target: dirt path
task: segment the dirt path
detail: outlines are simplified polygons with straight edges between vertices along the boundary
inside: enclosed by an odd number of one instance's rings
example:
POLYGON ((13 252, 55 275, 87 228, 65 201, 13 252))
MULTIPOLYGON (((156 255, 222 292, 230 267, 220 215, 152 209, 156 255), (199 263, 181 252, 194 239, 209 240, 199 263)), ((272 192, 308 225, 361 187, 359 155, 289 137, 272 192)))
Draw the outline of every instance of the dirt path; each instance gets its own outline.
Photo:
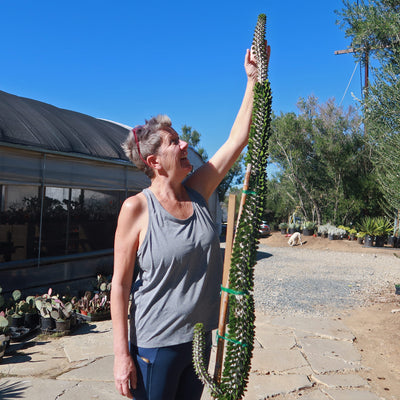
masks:
MULTIPOLYGON (((367 305, 359 308, 348 311, 344 310, 342 320, 356 336, 356 345, 362 356, 362 364, 368 368, 360 373, 369 383, 376 393, 386 400, 400 400, 400 297, 394 293, 394 287, 370 298, 367 305)), ((400 258, 400 250, 387 247, 381 248, 366 248, 354 241, 342 240, 331 240, 314 237, 306 237, 302 236, 303 246, 299 246, 298 249, 310 249, 371 254, 385 254, 400 258)), ((283 247, 288 246, 287 242, 288 238, 278 233, 273 233, 270 237, 261 239, 261 243, 274 247, 283 247)))

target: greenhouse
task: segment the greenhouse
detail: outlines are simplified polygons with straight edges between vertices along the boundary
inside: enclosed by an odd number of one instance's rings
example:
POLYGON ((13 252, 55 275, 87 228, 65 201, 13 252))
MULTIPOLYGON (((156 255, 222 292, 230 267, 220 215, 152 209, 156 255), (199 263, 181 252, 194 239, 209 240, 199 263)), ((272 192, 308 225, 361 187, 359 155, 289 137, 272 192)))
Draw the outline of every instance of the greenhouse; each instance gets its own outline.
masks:
MULTIPOLYGON (((76 112, 58 108, 42 102, 20 97, 0 91, 0 285, 4 290, 45 288, 51 285, 79 285, 79 281, 93 277, 98 273, 107 274, 112 272, 113 242, 119 209, 125 198, 139 192, 150 183, 148 178, 128 161, 120 146, 126 137, 129 127, 76 112)), ((195 168, 202 164, 201 157, 190 148, 189 158, 195 168)), ((220 221, 220 210, 215 194, 209 207, 220 221)))

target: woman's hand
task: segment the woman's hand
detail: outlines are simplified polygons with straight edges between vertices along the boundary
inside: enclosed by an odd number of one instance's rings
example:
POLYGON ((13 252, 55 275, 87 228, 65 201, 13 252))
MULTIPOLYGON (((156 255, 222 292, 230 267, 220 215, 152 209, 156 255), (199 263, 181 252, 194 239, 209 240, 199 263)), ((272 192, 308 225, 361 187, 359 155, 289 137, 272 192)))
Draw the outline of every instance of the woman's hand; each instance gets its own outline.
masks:
POLYGON ((115 356, 114 363, 114 377, 115 385, 117 389, 120 394, 129 398, 133 400, 133 396, 131 392, 130 388, 135 389, 137 384, 137 377, 136 368, 131 356, 127 355, 125 356, 115 356))
MULTIPOLYGON (((258 77, 258 69, 256 56, 252 50, 247 49, 244 66, 249 80, 256 82, 258 77)), ((265 43, 265 49, 267 56, 268 61, 269 63, 270 51, 270 45, 269 47, 266 40, 265 43)))

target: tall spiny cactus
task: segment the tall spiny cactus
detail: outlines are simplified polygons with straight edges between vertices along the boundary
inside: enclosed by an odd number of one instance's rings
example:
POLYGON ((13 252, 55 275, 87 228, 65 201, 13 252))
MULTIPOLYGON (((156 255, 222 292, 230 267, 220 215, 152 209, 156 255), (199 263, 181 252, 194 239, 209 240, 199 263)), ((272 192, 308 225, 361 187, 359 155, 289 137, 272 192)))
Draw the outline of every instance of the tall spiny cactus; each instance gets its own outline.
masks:
POLYGON ((221 383, 217 384, 208 373, 203 360, 204 346, 204 333, 202 324, 196 324, 194 335, 193 357, 196 371, 200 378, 209 388, 213 397, 220 400, 236 400, 241 398, 247 386, 254 341, 254 300, 253 296, 254 280, 254 267, 256 263, 256 254, 259 235, 258 230, 266 197, 266 168, 268 153, 268 140, 270 132, 272 96, 268 76, 268 64, 269 56, 265 46, 265 32, 266 18, 265 14, 259 14, 253 40, 252 50, 255 54, 258 66, 258 81, 255 85, 254 92, 253 111, 246 162, 251 165, 251 172, 246 200, 239 221, 232 252, 229 279, 229 314, 228 333, 224 338, 227 344, 221 383))

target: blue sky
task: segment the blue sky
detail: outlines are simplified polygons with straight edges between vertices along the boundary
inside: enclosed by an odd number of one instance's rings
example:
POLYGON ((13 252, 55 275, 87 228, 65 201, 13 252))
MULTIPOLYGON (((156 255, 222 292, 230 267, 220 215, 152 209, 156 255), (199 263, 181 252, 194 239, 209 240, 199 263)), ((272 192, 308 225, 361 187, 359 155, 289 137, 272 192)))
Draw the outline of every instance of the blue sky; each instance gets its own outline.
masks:
MULTIPOLYGON (((177 131, 186 124, 201 132, 201 143, 210 157, 227 137, 240 104, 246 81, 243 63, 246 48, 250 47, 258 14, 267 14, 267 39, 272 49, 270 65, 270 78, 273 94, 273 109, 275 113, 297 111, 296 103, 299 98, 313 94, 323 102, 333 96, 339 104, 356 64, 352 55, 334 55, 334 51, 348 47, 349 41, 335 23, 337 18, 333 10, 343 8, 342 0, 318 1, 217 1, 204 0, 200 2, 178 1, 96 0, 64 1, 0 0, 0 55, 0 90, 50 103, 56 106, 115 121, 133 126, 156 114, 164 113, 170 116, 177 131)), ((360 97, 360 73, 357 69, 342 106, 355 105, 351 92, 360 97)))

